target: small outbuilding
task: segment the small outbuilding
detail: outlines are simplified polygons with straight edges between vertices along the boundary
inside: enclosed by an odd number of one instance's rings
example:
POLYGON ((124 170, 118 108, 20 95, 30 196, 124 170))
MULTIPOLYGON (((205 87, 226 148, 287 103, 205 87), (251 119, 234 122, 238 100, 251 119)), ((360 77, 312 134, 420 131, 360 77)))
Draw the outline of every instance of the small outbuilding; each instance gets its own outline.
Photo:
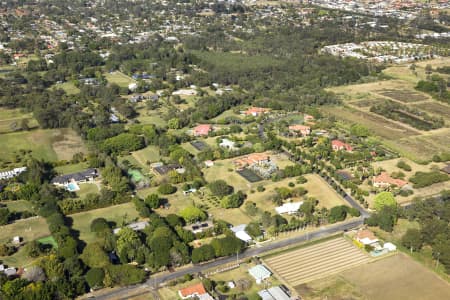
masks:
POLYGON ((265 279, 269 278, 272 274, 264 265, 259 264, 249 269, 249 273, 255 280, 257 284, 258 284, 262 283, 265 279))

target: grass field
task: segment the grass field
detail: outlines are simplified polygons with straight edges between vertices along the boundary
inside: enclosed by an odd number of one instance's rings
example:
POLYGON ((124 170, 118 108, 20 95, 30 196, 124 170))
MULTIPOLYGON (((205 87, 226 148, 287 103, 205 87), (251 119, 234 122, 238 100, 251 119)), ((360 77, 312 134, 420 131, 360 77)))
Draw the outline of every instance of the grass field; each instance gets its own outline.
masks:
POLYGON ((161 157, 160 156, 158 147, 154 146, 147 146, 147 147, 138 151, 133 152, 132 155, 140 165, 143 169, 149 171, 149 167, 147 163, 148 162, 152 163, 160 161, 161 157))
POLYGON ((32 113, 24 113, 17 109, 8 109, 0 108, 0 133, 6 133, 13 132, 21 128, 22 120, 28 120, 27 126, 31 129, 35 129, 39 126, 37 122, 33 117, 32 113))
POLYGON ((322 179, 319 175, 315 174, 309 174, 304 176, 308 181, 304 184, 301 185, 308 191, 307 196, 316 198, 319 202, 318 207, 325 207, 329 209, 335 206, 340 205, 346 205, 347 203, 343 198, 322 179))
POLYGON ((119 71, 117 71, 110 73, 106 73, 105 76, 106 80, 110 83, 114 83, 121 87, 128 87, 129 84, 137 82, 135 80, 119 71))
POLYGON ((41 129, 24 132, 19 132, 4 134, 0 134, 0 141, 2 145, 0 152, 0 158, 11 161, 19 150, 31 150, 33 157, 50 161, 63 160, 63 159, 70 160, 75 153, 82 152, 86 153, 86 149, 81 139, 73 130, 67 129, 52 129, 40 130, 41 129))
POLYGON ((88 168, 88 163, 86 162, 80 162, 82 163, 73 164, 69 164, 55 167, 54 170, 59 174, 69 174, 77 172, 82 171, 88 168))
POLYGON ((94 242, 96 239, 95 233, 90 232, 90 225, 92 221, 96 218, 102 217, 109 221, 114 222, 119 226, 124 222, 128 223, 140 217, 135 209, 133 202, 119 205, 113 206, 88 211, 75 214, 69 216, 73 221, 72 229, 79 231, 80 235, 79 238, 87 243, 94 242))
POLYGON ((72 82, 65 82, 63 83, 54 85, 52 88, 55 89, 62 89, 67 93, 65 94, 71 95, 78 94, 80 91, 80 89, 75 86, 72 82))
POLYGON ((0 243, 5 243, 11 241, 13 237, 18 236, 22 237, 25 242, 27 242, 46 236, 50 234, 48 227, 44 218, 36 217, 26 219, 17 221, 11 224, 0 226, 0 230, 2 234, 0 236, 0 243))
POLYGON ((446 119, 448 123, 450 120, 450 106, 445 104, 432 101, 418 104, 414 104, 414 107, 416 107, 439 117, 444 117, 442 118, 446 119))
POLYGON ((370 257, 355 246, 349 241, 343 238, 334 239, 296 250, 271 257, 264 260, 273 272, 285 280, 293 287, 297 286, 306 282, 330 275, 370 261, 370 257))
POLYGON ((10 201, 2 202, 2 203, 7 205, 7 206, 10 211, 19 212, 28 211, 32 212, 33 211, 31 206, 30 202, 29 202, 25 200, 16 200, 14 201, 10 201))
POLYGON ((353 269, 341 273, 341 277, 354 286, 368 299, 376 300, 393 299, 450 299, 450 285, 428 270, 405 255, 399 254, 368 264, 363 265, 353 269))

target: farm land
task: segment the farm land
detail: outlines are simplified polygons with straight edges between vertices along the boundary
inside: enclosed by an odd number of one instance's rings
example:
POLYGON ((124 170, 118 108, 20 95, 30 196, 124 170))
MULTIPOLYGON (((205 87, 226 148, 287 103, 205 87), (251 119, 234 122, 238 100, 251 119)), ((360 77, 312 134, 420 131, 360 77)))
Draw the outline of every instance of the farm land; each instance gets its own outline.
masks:
POLYGON ((448 284, 431 271, 425 268, 410 258, 403 254, 398 254, 355 267, 330 277, 314 281, 298 287, 297 291, 307 299, 323 299, 329 297, 340 299, 344 298, 381 300, 388 299, 446 299, 450 297, 450 291, 448 284))
POLYGON ((323 107, 323 112, 345 122, 363 124, 389 148, 399 153, 403 156, 418 162, 425 162, 430 161, 433 154, 447 151, 450 140, 450 114, 446 113, 450 110, 450 105, 434 100, 428 95, 415 90, 415 86, 420 79, 425 79, 425 65, 430 64, 436 66, 450 65, 450 59, 446 58, 434 61, 418 63, 414 72, 405 65, 391 67, 383 71, 394 79, 362 84, 336 87, 331 90, 341 97, 344 102, 344 107, 323 107), (404 118, 410 118, 408 124, 390 119, 378 114, 371 112, 371 108, 387 101, 390 101, 409 111, 418 111, 415 116, 405 112, 404 118), (442 128, 424 131, 411 126, 415 122, 424 122, 421 116, 426 114, 439 118, 443 118, 444 124, 442 128))

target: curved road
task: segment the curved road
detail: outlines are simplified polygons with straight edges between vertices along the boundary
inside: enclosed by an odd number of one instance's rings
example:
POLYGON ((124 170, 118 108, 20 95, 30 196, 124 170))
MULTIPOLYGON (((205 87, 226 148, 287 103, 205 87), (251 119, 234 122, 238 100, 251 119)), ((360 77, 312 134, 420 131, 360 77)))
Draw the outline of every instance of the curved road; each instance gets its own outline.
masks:
MULTIPOLYGON (((176 271, 172 273, 152 276, 145 283, 137 285, 111 290, 110 292, 95 296, 95 299, 126 299, 133 296, 145 293, 149 293, 151 289, 159 286, 164 283, 183 276, 187 274, 194 274, 218 267, 222 265, 230 264, 236 261, 236 257, 232 256, 218 259, 211 262, 199 265, 196 265, 176 271)), ((320 228, 312 232, 308 233, 288 239, 277 241, 262 246, 258 248, 256 247, 246 249, 243 253, 239 254, 239 258, 242 259, 248 258, 281 248, 294 245, 302 242, 327 236, 350 229, 354 228, 363 224, 364 218, 361 217, 357 219, 330 226, 320 228)))

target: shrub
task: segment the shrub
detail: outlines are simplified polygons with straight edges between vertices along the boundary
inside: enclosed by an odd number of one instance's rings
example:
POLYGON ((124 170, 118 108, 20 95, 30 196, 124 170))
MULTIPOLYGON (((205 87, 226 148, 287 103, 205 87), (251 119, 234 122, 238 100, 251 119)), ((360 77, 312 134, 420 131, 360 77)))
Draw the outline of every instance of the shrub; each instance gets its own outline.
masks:
POLYGON ((175 193, 177 190, 178 189, 174 186, 168 183, 162 183, 158 188, 158 192, 161 194, 166 195, 175 193))
POLYGON ((404 170, 405 171, 411 171, 412 169, 410 165, 409 165, 404 161, 400 160, 397 164, 397 167, 404 170))

